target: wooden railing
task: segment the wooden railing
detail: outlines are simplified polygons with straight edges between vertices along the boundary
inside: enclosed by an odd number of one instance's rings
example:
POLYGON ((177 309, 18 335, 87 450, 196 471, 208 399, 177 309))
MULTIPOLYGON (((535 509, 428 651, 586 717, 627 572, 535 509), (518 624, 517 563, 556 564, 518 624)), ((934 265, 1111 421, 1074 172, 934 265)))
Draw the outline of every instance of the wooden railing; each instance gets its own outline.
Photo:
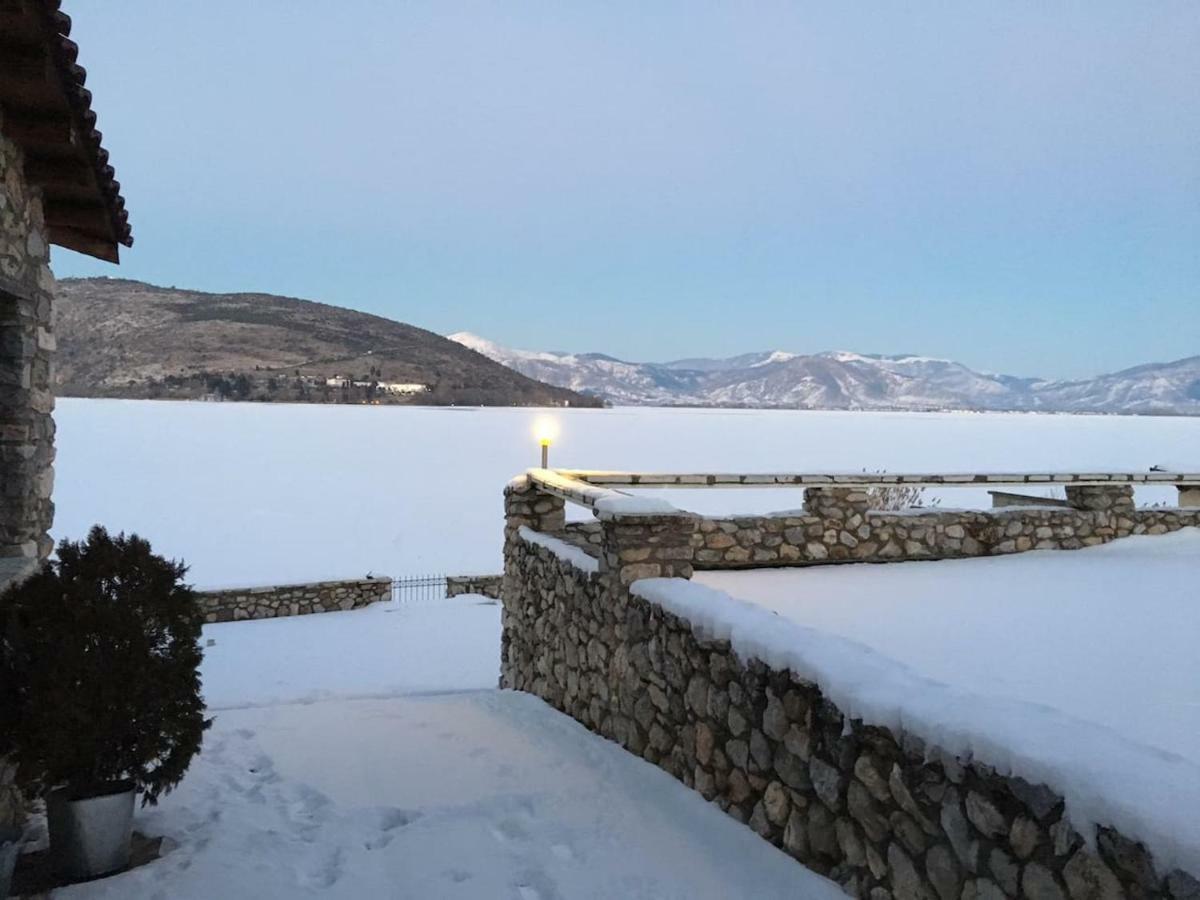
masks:
POLYGON ((917 473, 778 473, 756 474, 704 473, 678 474, 559 469, 552 472, 563 479, 595 486, 643 488, 782 487, 836 487, 905 485, 926 486, 1058 485, 1094 486, 1123 485, 1157 485, 1200 486, 1200 473, 1181 473, 1150 471, 1142 473, 917 473))
POLYGON ((1154 471, 1128 472, 930 473, 659 473, 537 468, 529 470, 528 477, 545 493, 593 510, 599 515, 677 515, 683 513, 663 501, 633 496, 620 489, 803 488, 869 488, 901 485, 927 487, 992 487, 1003 485, 1074 487, 1175 486, 1180 490, 1181 505, 1200 506, 1200 473, 1181 473, 1154 471))

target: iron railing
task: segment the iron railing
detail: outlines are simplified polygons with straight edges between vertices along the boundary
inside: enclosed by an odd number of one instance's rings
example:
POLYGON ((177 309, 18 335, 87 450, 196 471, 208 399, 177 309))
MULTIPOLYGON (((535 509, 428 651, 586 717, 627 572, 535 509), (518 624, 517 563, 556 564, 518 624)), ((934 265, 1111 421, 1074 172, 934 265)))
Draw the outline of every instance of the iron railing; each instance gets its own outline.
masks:
POLYGON ((446 575, 417 575, 392 578, 392 600, 399 603, 426 601, 442 599, 446 596, 446 575))

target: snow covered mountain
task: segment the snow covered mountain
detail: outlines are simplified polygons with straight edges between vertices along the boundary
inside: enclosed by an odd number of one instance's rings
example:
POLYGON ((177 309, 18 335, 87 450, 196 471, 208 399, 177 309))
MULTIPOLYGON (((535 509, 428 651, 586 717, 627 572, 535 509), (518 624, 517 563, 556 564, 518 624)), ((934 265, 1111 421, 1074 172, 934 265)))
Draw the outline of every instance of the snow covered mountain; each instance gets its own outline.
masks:
POLYGON ((615 404, 919 410, 942 409, 1002 410, 1200 415, 1200 356, 1159 364, 1150 364, 1081 381, 1058 381, 977 372, 955 361, 913 355, 881 356, 840 351, 803 355, 778 350, 740 355, 726 359, 692 358, 660 363, 631 363, 602 354, 515 350, 463 331, 447 337, 530 377, 576 391, 597 395, 615 404))
POLYGON ((614 403, 645 405, 673 405, 703 402, 693 399, 703 392, 701 384, 706 373, 698 369, 685 368, 675 369, 670 366, 650 363, 630 363, 597 353, 575 354, 513 350, 466 332, 458 332, 447 337, 523 374, 539 372, 537 379, 556 386, 579 383, 578 391, 600 396, 614 403))

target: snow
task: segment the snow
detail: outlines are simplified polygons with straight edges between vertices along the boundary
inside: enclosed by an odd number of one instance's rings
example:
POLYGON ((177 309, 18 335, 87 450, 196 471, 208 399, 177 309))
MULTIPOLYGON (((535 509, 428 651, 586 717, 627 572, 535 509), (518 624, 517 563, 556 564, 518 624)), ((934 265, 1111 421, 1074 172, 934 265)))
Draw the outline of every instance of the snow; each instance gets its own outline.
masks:
MULTIPOLYGON (((61 892, 63 897, 362 896, 463 897, 834 897, 836 890, 660 772, 525 695, 496 691, 500 608, 480 597, 206 627, 205 694, 218 719, 185 782, 156 809, 139 811, 138 828, 167 835, 167 856, 154 866, 61 892)), ((1195 537, 1124 541, 1098 550, 964 562, 793 570, 805 587, 781 589, 789 619, 692 582, 638 583, 707 627, 732 635, 744 651, 803 664, 849 712, 916 730, 1036 779, 1066 787, 1072 816, 1108 820, 1196 870, 1197 756, 1184 731, 1197 735, 1196 610, 1181 602, 1197 582, 1195 537), (905 589, 923 604, 918 616, 863 614, 863 603, 902 603, 905 589), (1085 678, 1047 667, 1056 660, 1092 666, 1085 678), (1055 653, 1040 652, 1030 635, 1055 635, 1055 653), (913 637, 914 660, 883 640, 913 637), (979 676, 959 684, 957 664, 979 676)), ((187 561, 199 586, 305 582, 375 573, 500 571, 502 485, 538 459, 530 428, 545 410, 223 404, 62 399, 57 406, 56 537, 81 537, 93 522, 144 534, 160 551, 187 561)), ((1157 459, 1187 457, 1200 443, 1200 419, 663 409, 555 410, 562 430, 551 451, 552 466, 658 471, 1146 470, 1157 459)), ((795 507, 797 489, 635 492, 634 498, 671 499, 707 515, 795 507)), ((930 492, 963 505, 988 503, 985 488, 930 492)), ((1141 502, 1174 502, 1175 488, 1138 489, 1141 502)))
POLYGON ((573 355, 543 351, 529 351, 504 347, 490 340, 470 332, 463 331, 447 335, 448 339, 490 358, 510 365, 513 361, 574 362, 573 355))
POLYGON ((165 838, 163 858, 131 872, 57 891, 57 898, 209 900, 214 897, 431 898, 550 900, 749 897, 830 900, 843 896, 836 885, 810 872, 662 771, 592 733, 531 695, 494 689, 498 670, 499 607, 483 597, 407 605, 384 604, 351 612, 205 626, 205 638, 214 640, 203 666, 205 691, 217 712, 201 752, 178 788, 156 807, 137 810, 135 828, 165 838))
POLYGON ((523 525, 518 531, 519 536, 526 541, 548 549, 557 557, 586 573, 593 573, 598 571, 598 560, 589 555, 580 548, 555 537, 535 531, 523 525))
POLYGON ((887 565, 697 573, 693 582, 658 578, 635 583, 633 590, 692 622, 707 635, 732 641, 739 654, 794 671, 818 684, 843 711, 868 723, 909 730, 955 756, 975 756, 1000 770, 1052 786, 1066 797, 1068 814, 1083 834, 1089 823, 1104 822, 1147 844, 1162 864, 1200 871, 1200 709, 1200 658, 1194 653, 1200 609, 1192 600, 1200 577, 1200 530, 1189 529, 1172 535, 1128 538, 1105 546, 1069 552, 1042 551, 1001 558, 887 565))
POLYGON ((469 594, 433 602, 400 604, 382 603, 348 612, 205 625, 205 638, 216 642, 206 650, 202 672, 206 704, 214 710, 288 703, 305 703, 332 698, 364 698, 409 693, 472 689, 496 685, 500 624, 497 602, 469 594), (446 653, 445 642, 453 640, 457 652, 446 653))
MULTIPOLYGON (((675 472, 1043 470, 1144 471, 1161 459, 1192 457, 1200 443, 1200 418, 664 409, 554 410, 340 406, 63 399, 58 400, 54 537, 81 538, 94 522, 143 534, 158 550, 191 564, 191 579, 200 587, 299 582, 380 574, 500 572, 502 565, 501 493, 506 482, 539 460, 532 423, 550 413, 561 423, 560 434, 551 450, 551 464, 560 467, 675 472)), ((762 512, 799 506, 801 491, 781 488, 649 494, 703 513, 762 512)), ((937 491, 946 506, 989 505, 983 488, 937 491)), ((1138 502, 1176 502, 1174 488, 1137 489, 1138 502)), ((569 516, 591 519, 591 512, 569 507, 569 516)))
POLYGON ((658 497, 616 494, 615 496, 607 497, 597 502, 594 508, 601 518, 623 516, 665 516, 680 515, 680 510, 672 504, 658 497))
POLYGON ((786 351, 778 350, 769 352, 767 356, 759 361, 754 363, 750 368, 756 368, 779 362, 786 362, 797 357, 798 354, 786 351))

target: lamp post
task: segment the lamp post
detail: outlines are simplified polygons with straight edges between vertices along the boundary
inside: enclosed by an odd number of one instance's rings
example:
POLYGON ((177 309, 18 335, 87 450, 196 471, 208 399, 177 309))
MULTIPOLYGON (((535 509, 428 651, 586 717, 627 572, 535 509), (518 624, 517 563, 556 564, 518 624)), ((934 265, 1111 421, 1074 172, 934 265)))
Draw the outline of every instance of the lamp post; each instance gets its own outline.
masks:
POLYGON ((558 425, 555 420, 547 417, 542 417, 535 421, 533 430, 535 438, 540 446, 540 462, 543 469, 549 468, 549 449, 558 432, 558 425))

